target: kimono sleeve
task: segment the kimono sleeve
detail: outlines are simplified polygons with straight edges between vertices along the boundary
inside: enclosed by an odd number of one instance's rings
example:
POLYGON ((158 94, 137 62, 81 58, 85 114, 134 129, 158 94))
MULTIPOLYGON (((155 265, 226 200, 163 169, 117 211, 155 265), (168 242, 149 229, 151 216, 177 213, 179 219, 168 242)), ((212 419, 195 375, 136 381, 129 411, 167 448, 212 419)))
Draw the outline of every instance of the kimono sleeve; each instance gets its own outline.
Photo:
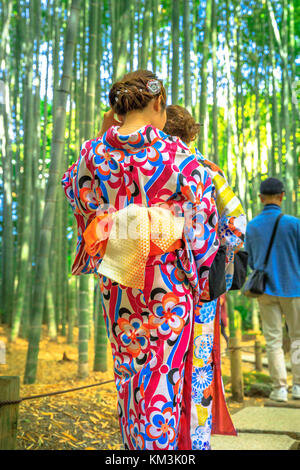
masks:
POLYGON ((92 141, 86 141, 81 146, 79 158, 64 174, 61 182, 66 196, 71 206, 76 220, 77 238, 77 242, 75 259, 72 266, 72 274, 75 275, 97 273, 97 267, 101 261, 100 255, 96 255, 92 257, 85 251, 85 243, 83 237, 83 233, 90 222, 95 216, 99 201, 97 191, 95 188, 95 169, 93 165, 92 151, 92 141))
POLYGON ((184 205, 185 227, 184 235, 187 248, 192 254, 197 272, 199 287, 199 291, 202 293, 206 285, 209 273, 209 269, 213 261, 219 246, 219 240, 217 231, 218 225, 218 217, 214 195, 215 189, 211 178, 206 170, 192 156, 185 167, 180 177, 182 186, 181 190, 187 200, 184 205))
POLYGON ((195 155, 197 159, 205 168, 209 173, 215 187, 215 191, 214 196, 218 214, 218 234, 221 245, 226 245, 226 266, 225 270, 226 284, 226 291, 230 289, 232 282, 234 270, 234 255, 243 247, 246 228, 246 217, 242 206, 239 199, 231 188, 223 171, 214 163, 208 160, 200 153, 198 149, 194 149, 195 155))

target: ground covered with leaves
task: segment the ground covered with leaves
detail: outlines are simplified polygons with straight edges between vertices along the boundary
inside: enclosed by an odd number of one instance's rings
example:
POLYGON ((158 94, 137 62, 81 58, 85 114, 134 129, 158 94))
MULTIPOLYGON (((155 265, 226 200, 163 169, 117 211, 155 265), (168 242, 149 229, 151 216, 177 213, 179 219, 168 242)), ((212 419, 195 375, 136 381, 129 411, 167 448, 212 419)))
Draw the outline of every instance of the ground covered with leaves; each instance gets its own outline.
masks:
MULTIPOLYGON (((17 440, 17 449, 48 450, 117 450, 123 449, 117 415, 117 397, 114 382, 104 385, 60 395, 24 401, 19 405, 19 416, 17 440)), ((19 337, 13 344, 7 341, 8 331, 4 326, 0 326, 0 341, 4 341, 6 345, 6 364, 0 364, 0 375, 19 376, 21 385, 20 392, 21 397, 53 392, 95 383, 113 380, 111 351, 109 345, 107 350, 108 364, 108 371, 104 373, 100 372, 93 372, 93 339, 89 343, 90 373, 88 378, 80 380, 77 375, 77 349, 76 338, 79 331, 75 331, 74 345, 67 344, 65 337, 59 336, 56 342, 49 340, 44 329, 40 345, 39 360, 36 384, 30 385, 23 384, 27 347, 27 341, 19 337)), ((230 397, 230 365, 229 356, 225 352, 226 344, 221 337, 222 363, 222 373, 225 386, 226 396, 230 411, 233 414, 245 406, 263 406, 265 398, 255 397, 246 397, 243 403, 233 402, 230 397)), ((247 383, 263 379, 268 376, 264 374, 255 374, 253 364, 243 363, 244 376, 247 383)), ((242 343, 246 349, 253 346, 254 342, 249 340, 242 343)))

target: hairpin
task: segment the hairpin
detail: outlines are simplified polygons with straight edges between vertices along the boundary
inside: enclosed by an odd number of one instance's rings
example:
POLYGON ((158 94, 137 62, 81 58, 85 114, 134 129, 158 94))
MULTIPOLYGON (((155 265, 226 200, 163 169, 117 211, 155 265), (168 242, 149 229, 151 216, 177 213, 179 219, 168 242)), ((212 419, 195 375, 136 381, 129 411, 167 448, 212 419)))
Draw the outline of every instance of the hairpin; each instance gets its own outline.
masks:
POLYGON ((147 89, 154 95, 159 94, 161 90, 161 86, 160 82, 156 79, 152 79, 148 81, 146 85, 147 89))
POLYGON ((120 94, 120 90, 119 90, 117 91, 116 92, 115 103, 118 102, 118 95, 120 94))

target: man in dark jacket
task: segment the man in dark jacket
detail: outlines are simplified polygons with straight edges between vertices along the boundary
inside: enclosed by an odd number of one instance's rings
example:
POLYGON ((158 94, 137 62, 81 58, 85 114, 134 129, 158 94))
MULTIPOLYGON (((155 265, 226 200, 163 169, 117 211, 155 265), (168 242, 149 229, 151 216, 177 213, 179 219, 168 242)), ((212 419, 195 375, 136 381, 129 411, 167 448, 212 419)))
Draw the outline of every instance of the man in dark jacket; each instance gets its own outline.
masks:
MULTIPOLYGON (((287 390, 287 377, 282 344, 282 318, 286 321, 291 342, 291 361, 293 380, 292 395, 293 399, 300 399, 300 219, 289 215, 284 215, 280 220, 266 269, 267 279, 265 293, 258 298, 262 323, 263 333, 265 337, 269 371, 273 384, 273 390, 269 398, 278 401, 287 401, 288 397, 287 390)), ((264 207, 262 212, 247 225, 245 247, 249 254, 248 263, 252 269, 262 269, 275 222, 281 211, 281 206, 284 194, 284 188, 282 182, 275 178, 268 178, 261 183, 260 190, 260 198, 264 207)))

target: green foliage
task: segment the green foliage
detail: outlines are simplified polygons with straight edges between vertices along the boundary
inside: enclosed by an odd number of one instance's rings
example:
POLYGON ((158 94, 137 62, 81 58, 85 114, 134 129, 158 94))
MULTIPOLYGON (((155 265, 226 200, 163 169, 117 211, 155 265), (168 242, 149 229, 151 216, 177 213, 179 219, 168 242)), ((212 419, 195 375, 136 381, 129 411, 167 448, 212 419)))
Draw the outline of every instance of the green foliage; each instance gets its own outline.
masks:
POLYGON ((245 331, 252 328, 252 323, 251 310, 247 309, 244 305, 235 305, 235 310, 236 310, 240 313, 242 321, 242 330, 245 331))
POLYGON ((272 382, 272 380, 269 375, 261 372, 255 371, 245 372, 243 374, 244 386, 246 387, 254 383, 267 384, 273 383, 272 382))

